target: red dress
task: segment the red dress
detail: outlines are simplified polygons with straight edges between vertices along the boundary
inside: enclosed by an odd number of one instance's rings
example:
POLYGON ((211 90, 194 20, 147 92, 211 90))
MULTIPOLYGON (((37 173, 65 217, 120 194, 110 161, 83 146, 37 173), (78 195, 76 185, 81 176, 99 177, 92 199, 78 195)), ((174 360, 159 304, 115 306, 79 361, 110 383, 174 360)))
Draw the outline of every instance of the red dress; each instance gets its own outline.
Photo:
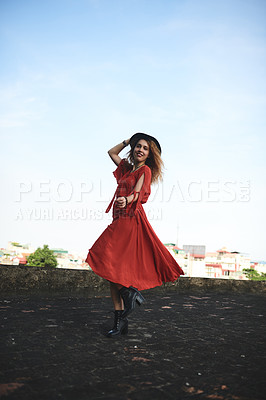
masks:
POLYGON ((137 201, 129 203, 126 208, 121 209, 116 207, 116 203, 114 203, 113 210, 113 221, 104 231, 89 251, 86 261, 95 273, 107 280, 127 287, 132 286, 140 290, 152 288, 156 286, 160 286, 163 282, 174 282, 179 276, 185 274, 155 233, 148 220, 142 204, 146 203, 150 194, 151 172, 149 167, 144 165, 132 173, 132 166, 124 158, 113 173, 117 180, 118 185, 113 198, 106 211, 109 212, 116 197, 123 196, 128 196, 136 193, 134 189, 139 178, 144 174, 144 181, 138 197, 137 201))

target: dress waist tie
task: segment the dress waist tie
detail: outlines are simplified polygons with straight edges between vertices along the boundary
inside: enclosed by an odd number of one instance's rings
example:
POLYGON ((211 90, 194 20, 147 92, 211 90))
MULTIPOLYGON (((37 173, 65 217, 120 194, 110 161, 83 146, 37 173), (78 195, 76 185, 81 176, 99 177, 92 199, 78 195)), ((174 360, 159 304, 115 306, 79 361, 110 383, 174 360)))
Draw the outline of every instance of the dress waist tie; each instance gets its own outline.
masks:
POLYGON ((116 197, 117 193, 117 188, 112 199, 105 212, 106 213, 108 213, 110 210, 116 197))

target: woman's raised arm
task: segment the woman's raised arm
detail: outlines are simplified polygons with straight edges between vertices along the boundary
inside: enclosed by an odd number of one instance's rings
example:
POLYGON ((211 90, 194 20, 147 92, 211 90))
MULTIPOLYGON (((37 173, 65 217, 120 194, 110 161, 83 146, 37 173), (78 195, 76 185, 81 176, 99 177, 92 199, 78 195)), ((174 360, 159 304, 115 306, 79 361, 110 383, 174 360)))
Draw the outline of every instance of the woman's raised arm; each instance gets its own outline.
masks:
POLYGON ((118 144, 109 150, 108 149, 108 153, 112 160, 117 166, 119 165, 121 161, 121 157, 118 155, 129 143, 130 139, 126 139, 121 143, 118 144))

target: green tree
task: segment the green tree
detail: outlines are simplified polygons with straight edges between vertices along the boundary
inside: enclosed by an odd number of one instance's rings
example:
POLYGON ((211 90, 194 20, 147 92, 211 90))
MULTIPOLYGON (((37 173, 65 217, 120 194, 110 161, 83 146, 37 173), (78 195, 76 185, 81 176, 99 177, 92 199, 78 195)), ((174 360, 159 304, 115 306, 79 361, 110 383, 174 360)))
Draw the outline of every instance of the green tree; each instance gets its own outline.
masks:
POLYGON ((47 267, 54 268, 58 265, 56 258, 53 253, 54 252, 49 249, 48 245, 44 245, 43 248, 37 248, 37 250, 28 257, 27 262, 27 266, 47 267))
POLYGON ((248 279, 258 281, 266 280, 266 275, 265 273, 261 273, 261 274, 257 271, 255 269, 251 268, 250 269, 246 268, 247 269, 243 269, 244 274, 246 275, 248 279))

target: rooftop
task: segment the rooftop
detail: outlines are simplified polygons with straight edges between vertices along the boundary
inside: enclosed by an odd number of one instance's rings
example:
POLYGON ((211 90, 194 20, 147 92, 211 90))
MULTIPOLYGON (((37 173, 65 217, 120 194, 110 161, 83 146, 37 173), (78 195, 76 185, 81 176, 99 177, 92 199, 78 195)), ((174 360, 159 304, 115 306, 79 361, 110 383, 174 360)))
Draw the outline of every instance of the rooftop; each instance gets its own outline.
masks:
POLYGON ((129 335, 115 339, 106 338, 104 334, 112 325, 111 298, 104 293, 86 297, 42 295, 1 295, 0 301, 1 325, 1 348, 0 396, 7 400, 50 399, 73 399, 77 400, 108 399, 124 400, 171 399, 261 400, 265 398, 266 385, 265 378, 266 357, 265 334, 265 295, 250 293, 180 293, 167 289, 161 292, 151 291, 143 292, 146 302, 129 316, 129 335))

